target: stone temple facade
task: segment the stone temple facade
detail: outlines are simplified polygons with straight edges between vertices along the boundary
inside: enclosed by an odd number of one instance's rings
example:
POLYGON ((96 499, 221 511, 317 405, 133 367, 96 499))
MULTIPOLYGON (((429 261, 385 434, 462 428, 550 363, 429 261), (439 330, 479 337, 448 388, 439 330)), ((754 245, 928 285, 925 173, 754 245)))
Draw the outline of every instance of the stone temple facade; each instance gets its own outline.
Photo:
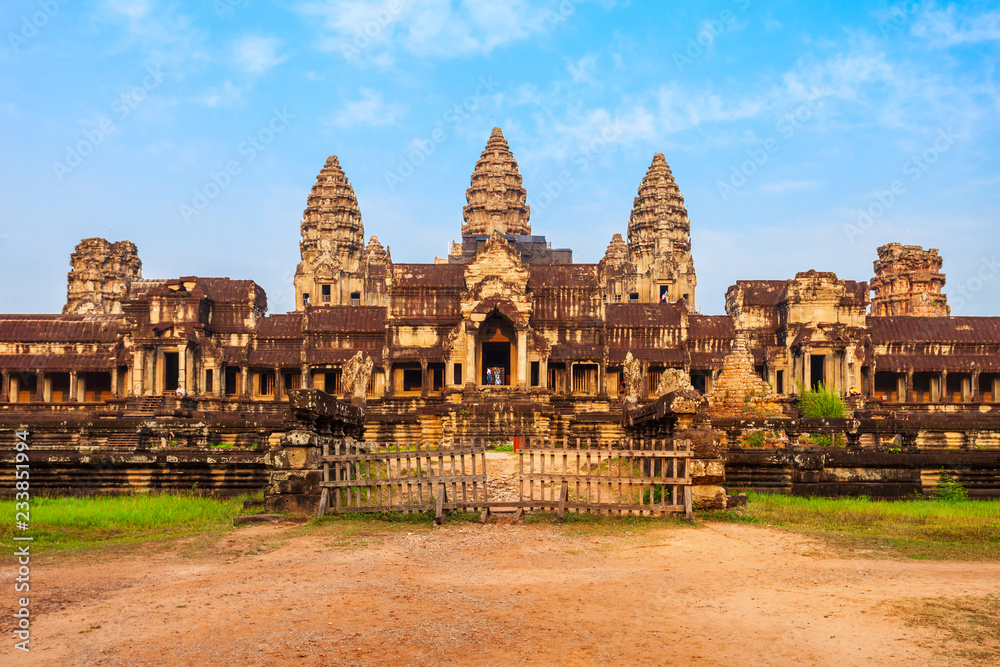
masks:
POLYGON ((366 428, 369 437, 388 440, 517 436, 621 438, 622 367, 630 352, 641 370, 640 400, 654 400, 666 370, 687 375, 693 387, 718 405, 745 399, 732 392, 751 391, 778 411, 792 407, 794 395, 821 382, 846 395, 854 388, 863 402, 892 405, 897 411, 991 411, 1000 408, 1000 318, 949 317, 938 252, 895 243, 879 248, 870 285, 812 269, 787 280, 739 281, 726 293, 726 316, 699 315, 689 221, 684 199, 663 154, 654 154, 630 211, 622 211, 623 230, 611 230, 606 255, 596 264, 573 263, 571 250, 553 249, 544 237, 532 235, 527 195, 514 155, 498 127, 473 168, 461 236, 444 259, 425 264, 397 263, 374 234, 366 240, 362 206, 337 158, 331 156, 318 174, 301 221, 301 259, 294 276, 295 306, 292 312, 268 314, 266 294, 254 281, 190 276, 167 279, 143 279, 137 248, 128 241, 83 240, 72 254, 66 305, 61 315, 0 315, 0 413, 7 420, 59 421, 74 413, 101 417, 165 414, 208 429, 219 423, 252 423, 257 430, 280 426, 289 389, 313 387, 344 396, 343 368, 358 350, 372 361, 366 428))

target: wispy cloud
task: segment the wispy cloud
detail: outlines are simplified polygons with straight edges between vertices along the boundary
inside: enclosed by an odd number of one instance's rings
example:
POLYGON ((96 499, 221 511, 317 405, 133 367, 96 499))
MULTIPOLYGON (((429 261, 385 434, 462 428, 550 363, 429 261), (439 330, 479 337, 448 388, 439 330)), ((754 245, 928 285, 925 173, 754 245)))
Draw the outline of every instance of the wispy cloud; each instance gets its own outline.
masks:
POLYGON ((375 90, 363 87, 360 91, 360 99, 347 102, 342 109, 323 121, 343 128, 351 128, 363 126, 386 126, 393 125, 401 119, 407 112, 407 107, 397 103, 386 103, 382 94, 375 90))
POLYGON ((228 80, 220 85, 211 87, 195 97, 194 101, 199 104, 212 108, 230 106, 237 104, 243 101, 243 90, 228 80))
POLYGON ((237 67, 249 74, 257 76, 265 74, 274 67, 287 60, 288 55, 279 55, 278 51, 282 43, 280 39, 273 37, 268 37, 257 35, 244 35, 233 43, 232 50, 234 61, 237 67))
POLYGON ((298 12, 309 19, 320 19, 322 29, 320 45, 324 50, 340 53, 351 61, 386 66, 395 62, 399 50, 416 57, 444 59, 486 54, 497 48, 556 28, 573 17, 579 0, 545 0, 541 3, 524 0, 507 0, 501 3, 494 0, 400 0, 309 0, 298 5, 298 12))
POLYGON ((912 31, 914 35, 928 39, 934 46, 947 47, 963 44, 974 44, 983 42, 1000 40, 1000 11, 986 11, 977 15, 962 14, 954 4, 943 10, 928 10, 922 14, 919 21, 914 24, 912 31))

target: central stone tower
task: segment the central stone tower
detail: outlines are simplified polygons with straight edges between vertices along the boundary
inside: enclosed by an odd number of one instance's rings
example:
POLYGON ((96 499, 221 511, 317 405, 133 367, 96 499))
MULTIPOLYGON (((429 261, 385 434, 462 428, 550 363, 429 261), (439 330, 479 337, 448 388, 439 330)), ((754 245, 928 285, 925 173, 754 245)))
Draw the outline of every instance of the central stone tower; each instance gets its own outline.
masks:
POLYGON ((517 163, 500 127, 495 127, 474 169, 466 195, 468 204, 463 208, 462 241, 453 243, 449 258, 440 262, 467 264, 492 235, 501 235, 520 253, 522 261, 529 263, 572 263, 572 252, 566 249, 552 250, 543 237, 532 236, 529 220, 530 208, 517 163))
POLYGON ((682 194, 662 153, 656 153, 639 188, 628 226, 628 238, 629 258, 635 265, 637 273, 637 290, 642 301, 657 302, 664 298, 671 302, 683 297, 690 308, 694 308, 697 281, 691 252, 690 223, 682 194))

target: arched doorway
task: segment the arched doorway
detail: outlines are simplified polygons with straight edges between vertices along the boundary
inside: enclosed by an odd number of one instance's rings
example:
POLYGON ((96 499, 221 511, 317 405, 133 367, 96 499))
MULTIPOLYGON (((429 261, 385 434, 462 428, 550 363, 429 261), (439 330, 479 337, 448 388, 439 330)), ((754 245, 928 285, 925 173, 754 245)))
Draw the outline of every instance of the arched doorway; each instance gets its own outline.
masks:
POLYGON ((516 365, 512 363, 516 356, 516 331, 509 321, 495 312, 480 325, 478 338, 479 350, 478 358, 479 362, 478 376, 480 385, 509 386, 516 384, 516 365))

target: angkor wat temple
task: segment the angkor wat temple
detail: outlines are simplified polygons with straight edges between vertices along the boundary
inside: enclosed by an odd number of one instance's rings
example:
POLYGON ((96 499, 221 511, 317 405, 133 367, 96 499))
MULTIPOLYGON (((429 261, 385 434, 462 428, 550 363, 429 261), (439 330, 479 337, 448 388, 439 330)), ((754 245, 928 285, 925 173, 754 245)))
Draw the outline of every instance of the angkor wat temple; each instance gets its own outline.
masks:
POLYGON ((625 234, 613 233, 604 258, 596 264, 573 263, 571 250, 553 249, 544 237, 532 235, 526 194, 517 164, 499 127, 495 129, 475 166, 467 193, 461 242, 453 244, 447 257, 427 264, 397 264, 373 234, 366 244, 360 204, 336 157, 330 157, 315 180, 301 223, 301 260, 294 275, 295 311, 268 315, 266 294, 253 280, 194 277, 144 279, 135 244, 85 238, 72 253, 66 306, 61 314, 0 315, 0 413, 4 428, 30 423, 49 444, 142 446, 163 436, 148 424, 159 418, 174 438, 190 444, 259 442, 280 426, 289 390, 311 387, 342 395, 342 367, 358 350, 373 360, 375 369, 368 390, 366 436, 380 440, 534 436, 620 438, 622 369, 628 353, 642 364, 644 400, 658 397, 667 369, 679 369, 697 390, 718 401, 750 399, 719 382, 725 358, 734 350, 752 357, 752 374, 777 406, 793 407, 795 394, 822 383, 845 395, 858 393, 854 403, 907 413, 948 412, 976 414, 1000 409, 1000 317, 949 317, 938 251, 893 243, 879 248, 871 282, 859 282, 812 270, 786 280, 736 282, 726 293, 726 316, 699 315, 689 221, 683 198, 663 154, 656 153, 638 189, 625 234))

